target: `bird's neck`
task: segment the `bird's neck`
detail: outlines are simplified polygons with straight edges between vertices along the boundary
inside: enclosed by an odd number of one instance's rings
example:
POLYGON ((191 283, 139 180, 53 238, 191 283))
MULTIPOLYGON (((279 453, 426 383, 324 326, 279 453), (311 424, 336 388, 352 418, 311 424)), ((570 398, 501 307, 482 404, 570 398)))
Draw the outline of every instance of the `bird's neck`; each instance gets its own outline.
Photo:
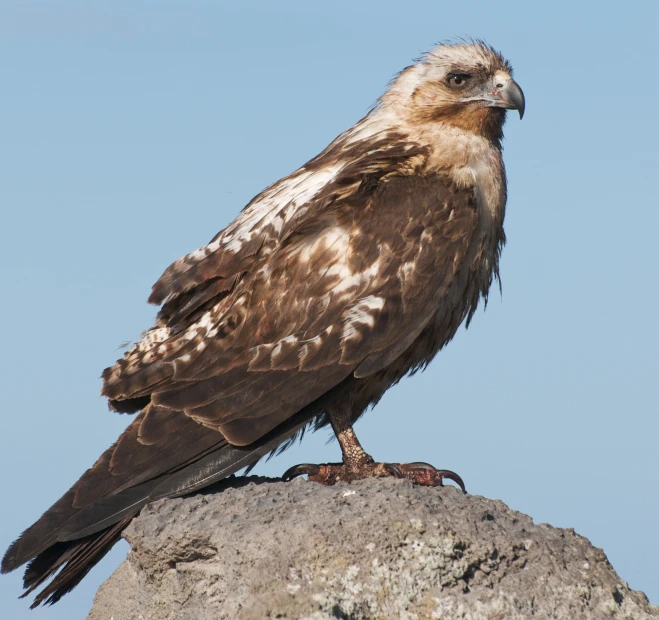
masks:
POLYGON ((423 158, 417 155, 411 165, 401 167, 411 174, 439 174, 461 189, 473 187, 476 192, 483 225, 485 229, 496 229, 502 225, 506 198, 506 184, 500 142, 473 130, 472 126, 451 123, 447 120, 423 123, 411 123, 402 118, 400 109, 389 106, 383 106, 374 110, 339 137, 311 163, 318 165, 328 160, 340 159, 341 155, 355 157, 354 153, 361 151, 372 152, 376 145, 401 142, 407 147, 421 147, 426 154, 423 158))

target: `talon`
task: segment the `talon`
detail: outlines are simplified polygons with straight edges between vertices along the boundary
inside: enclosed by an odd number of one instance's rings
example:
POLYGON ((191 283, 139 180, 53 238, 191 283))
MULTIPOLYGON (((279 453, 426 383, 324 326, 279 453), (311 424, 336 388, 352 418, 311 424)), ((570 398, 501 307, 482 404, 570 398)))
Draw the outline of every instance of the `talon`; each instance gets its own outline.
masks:
POLYGON ((426 484, 443 486, 443 479, 451 480, 457 484, 464 493, 466 493, 466 489, 462 478, 456 473, 450 470, 439 470, 429 463, 423 462, 402 463, 401 468, 420 484, 426 484), (415 476, 413 472, 425 472, 427 481, 423 481, 419 476, 415 476))
POLYGON ((320 466, 313 464, 300 464, 292 467, 287 470, 281 477, 283 482, 288 482, 295 478, 299 476, 304 475, 312 476, 318 474, 320 470, 320 466))
POLYGON ((385 469, 391 473, 395 478, 406 478, 404 473, 396 464, 390 463, 385 463, 385 469))
POLYGON ((452 471, 448 470, 435 470, 435 473, 441 477, 441 478, 445 478, 454 481, 461 489, 464 494, 467 494, 466 490, 465 485, 461 477, 456 473, 452 471))

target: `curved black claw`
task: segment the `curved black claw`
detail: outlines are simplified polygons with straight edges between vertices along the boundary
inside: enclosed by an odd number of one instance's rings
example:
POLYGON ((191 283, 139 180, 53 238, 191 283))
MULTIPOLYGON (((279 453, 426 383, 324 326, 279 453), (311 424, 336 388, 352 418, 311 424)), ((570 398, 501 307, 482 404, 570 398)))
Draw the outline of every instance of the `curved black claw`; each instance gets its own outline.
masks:
POLYGON ((315 464, 300 464, 292 467, 287 470, 281 477, 284 482, 287 482, 299 476, 303 475, 307 475, 312 476, 318 474, 320 470, 320 466, 315 464))
POLYGON ((463 493, 467 494, 465 485, 461 477, 456 473, 450 470, 439 470, 429 463, 421 462, 413 462, 405 464, 409 470, 429 470, 442 479, 446 479, 451 480, 457 484, 461 489, 463 493))
POLYGON ((398 478, 406 478, 404 473, 396 464, 390 463, 384 463, 385 468, 393 477, 398 478))
POLYGON ((460 476, 456 473, 450 470, 435 470, 437 475, 439 475, 444 478, 454 481, 461 489, 464 494, 467 493, 464 482, 460 476))

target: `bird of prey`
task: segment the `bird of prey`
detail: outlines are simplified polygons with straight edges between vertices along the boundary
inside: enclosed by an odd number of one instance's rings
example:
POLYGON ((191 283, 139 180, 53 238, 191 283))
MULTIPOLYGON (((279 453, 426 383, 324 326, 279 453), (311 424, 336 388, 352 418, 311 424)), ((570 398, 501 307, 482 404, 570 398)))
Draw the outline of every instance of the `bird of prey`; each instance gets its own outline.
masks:
POLYGON ((258 194, 231 223, 205 246, 174 262, 154 285, 149 302, 162 305, 155 324, 115 365, 103 371, 103 391, 113 411, 137 415, 121 436, 71 488, 9 547, 1 563, 3 573, 29 562, 24 577, 25 596, 55 577, 36 597, 33 605, 55 602, 74 587, 120 537, 122 531, 147 502, 185 495, 255 464, 263 456, 287 446, 308 427, 332 426, 343 453, 342 464, 301 465, 284 474, 286 479, 302 474, 325 485, 372 476, 402 476, 432 486, 449 477, 464 487, 458 475, 423 463, 378 464, 363 450, 352 428, 355 421, 402 377, 425 367, 476 309, 498 275, 498 262, 505 239, 503 227, 506 183, 501 144, 507 109, 524 113, 525 99, 508 62, 485 42, 471 41, 439 45, 400 73, 370 112, 302 167, 258 194))

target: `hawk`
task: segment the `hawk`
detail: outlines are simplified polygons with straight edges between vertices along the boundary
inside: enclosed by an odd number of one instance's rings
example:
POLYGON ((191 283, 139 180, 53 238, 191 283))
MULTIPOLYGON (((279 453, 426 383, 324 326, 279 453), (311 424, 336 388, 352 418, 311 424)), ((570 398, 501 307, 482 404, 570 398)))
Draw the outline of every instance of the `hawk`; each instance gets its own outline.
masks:
POLYGON ((501 144, 507 109, 524 113, 525 101, 508 62, 487 44, 479 41, 441 44, 399 74, 371 111, 305 165, 258 194, 231 223, 205 246, 174 262, 153 286, 149 302, 162 305, 154 326, 113 366, 103 371, 103 391, 113 411, 137 415, 121 436, 71 488, 9 547, 1 563, 3 573, 29 562, 24 577, 25 597, 54 576, 32 603, 54 603, 75 586, 119 538, 128 523, 148 501, 185 495, 255 464, 262 456, 287 446, 307 428, 331 425, 344 455, 341 464, 301 465, 286 472, 285 480, 304 473, 312 480, 326 484, 372 476, 398 475, 429 486, 451 478, 465 490, 459 475, 422 463, 378 464, 363 450, 352 428, 355 421, 402 377, 425 367, 472 315, 499 275, 498 264, 505 237, 503 228, 506 183, 501 144))

